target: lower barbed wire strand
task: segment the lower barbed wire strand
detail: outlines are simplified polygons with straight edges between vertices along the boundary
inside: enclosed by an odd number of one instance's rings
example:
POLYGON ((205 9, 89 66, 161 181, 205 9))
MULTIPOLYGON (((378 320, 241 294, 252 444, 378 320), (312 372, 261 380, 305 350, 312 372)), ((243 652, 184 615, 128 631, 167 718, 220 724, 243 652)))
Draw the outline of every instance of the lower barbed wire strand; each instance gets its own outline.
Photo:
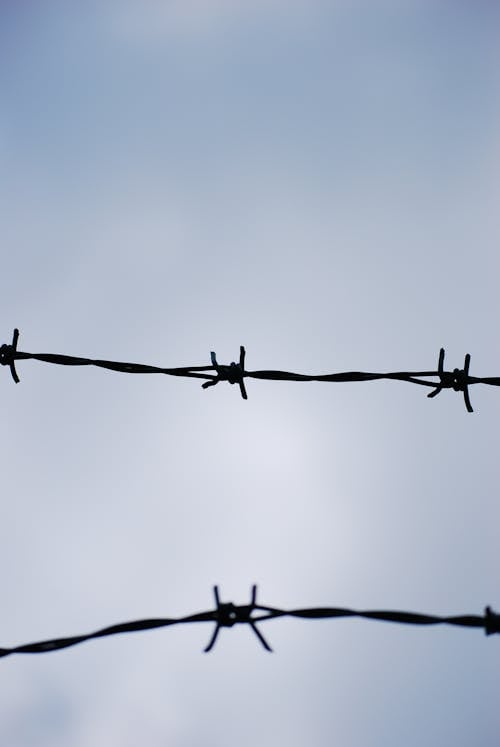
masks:
POLYGON ((210 645, 204 650, 209 651, 215 642, 220 627, 231 627, 236 624, 246 624, 250 625, 264 647, 271 650, 255 624, 278 618, 286 617, 313 620, 355 617, 386 622, 423 626, 438 625, 447 625, 471 628, 482 628, 487 634, 500 633, 500 616, 487 607, 483 616, 475 615, 442 616, 400 611, 368 610, 363 611, 346 608, 309 608, 288 610, 256 604, 254 590, 252 602, 248 605, 221 604, 217 595, 217 605, 215 609, 178 618, 151 618, 112 625, 88 634, 53 639, 6 648, 0 648, 0 658, 13 654, 29 654, 46 653, 74 646, 89 640, 127 633, 149 630, 177 625, 204 622, 215 623, 216 627, 210 645))

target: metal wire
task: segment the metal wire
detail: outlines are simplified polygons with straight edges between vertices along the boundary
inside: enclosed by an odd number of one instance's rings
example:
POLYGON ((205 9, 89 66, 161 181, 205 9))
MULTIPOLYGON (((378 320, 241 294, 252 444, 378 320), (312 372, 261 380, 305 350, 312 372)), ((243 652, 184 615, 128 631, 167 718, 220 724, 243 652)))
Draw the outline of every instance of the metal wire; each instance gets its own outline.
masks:
POLYGON ((470 355, 466 353, 463 369, 444 370, 445 349, 440 350, 437 369, 412 372, 406 371, 379 373, 353 371, 320 375, 312 375, 276 370, 249 371, 245 369, 245 348, 241 345, 238 363, 233 362, 229 365, 218 364, 215 352, 211 352, 211 366, 163 367, 47 353, 34 353, 22 352, 17 349, 19 331, 15 328, 11 344, 5 344, 0 347, 0 365, 9 366, 13 380, 19 384, 19 377, 16 370, 16 361, 31 359, 53 364, 69 366, 93 366, 124 373, 139 374, 162 374, 172 376, 204 379, 203 388, 211 387, 223 381, 238 385, 243 399, 247 399, 245 378, 279 381, 310 381, 340 383, 379 380, 393 380, 402 381, 427 387, 433 390, 426 396, 433 398, 444 389, 452 389, 463 394, 465 406, 468 412, 473 412, 469 394, 469 385, 480 383, 500 387, 500 377, 475 377, 469 375, 470 355))
MULTIPOLYGON (((28 353, 17 350, 19 331, 15 328, 11 344, 5 344, 0 347, 0 365, 9 366, 13 380, 19 384, 15 361, 31 359, 53 364, 69 366, 93 366, 124 373, 141 374, 158 374, 203 379, 203 388, 211 387, 223 381, 238 385, 243 399, 248 399, 245 384, 246 378, 281 381, 356 382, 385 379, 402 381, 428 387, 433 390, 426 396, 433 398, 446 388, 463 393, 466 410, 472 412, 468 386, 479 383, 500 387, 500 377, 474 377, 469 375, 470 355, 465 356, 463 369, 444 370, 445 350, 440 350, 437 369, 414 372, 403 371, 386 373, 359 372, 354 371, 321 375, 311 375, 275 370, 249 371, 245 369, 245 349, 241 345, 239 362, 228 365, 219 364, 215 352, 211 352, 211 366, 166 367, 96 359, 49 353, 28 353)), ((177 618, 157 618, 134 621, 109 626, 88 634, 53 639, 7 648, 0 648, 0 657, 24 653, 44 653, 70 647, 96 638, 181 624, 208 622, 216 624, 212 636, 204 651, 212 651, 222 628, 242 624, 249 625, 264 650, 273 651, 256 625, 264 621, 282 617, 317 619, 356 617, 396 623, 418 625, 449 625, 483 629, 487 635, 500 633, 500 616, 487 606, 483 615, 438 616, 411 612, 370 610, 366 611, 332 607, 286 610, 257 603, 257 587, 253 585, 250 602, 244 606, 220 602, 218 587, 214 587, 215 609, 177 618)))
POLYGON ((471 628, 482 628, 488 636, 500 632, 500 614, 495 613, 488 605, 482 616, 476 615, 441 616, 399 611, 384 611, 376 610, 362 611, 344 608, 335 608, 329 607, 285 610, 257 603, 257 586, 252 586, 250 603, 246 605, 238 605, 220 602, 218 587, 214 587, 215 606, 213 610, 193 614, 178 618, 154 618, 123 623, 106 627, 89 634, 53 639, 7 648, 0 648, 0 657, 16 654, 33 654, 50 652, 70 647, 90 640, 119 634, 165 627, 173 625, 206 622, 215 623, 214 631, 204 652, 210 652, 214 647, 221 629, 240 624, 248 624, 264 649, 271 652, 271 648, 256 624, 272 619, 288 617, 312 620, 319 619, 357 617, 388 622, 415 625, 447 625, 471 628))

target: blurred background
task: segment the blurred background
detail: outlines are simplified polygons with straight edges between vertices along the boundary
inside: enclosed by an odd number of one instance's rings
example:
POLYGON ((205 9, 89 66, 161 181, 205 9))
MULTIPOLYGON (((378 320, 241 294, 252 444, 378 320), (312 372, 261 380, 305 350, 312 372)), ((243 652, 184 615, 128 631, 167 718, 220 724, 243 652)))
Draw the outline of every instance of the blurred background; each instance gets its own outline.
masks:
MULTIPOLYGON (((0 4, 0 216, 2 243, 1 342, 10 342, 14 326, 21 328, 19 349, 173 366, 209 364, 211 349, 228 364, 245 344, 248 369, 273 368, 312 373, 435 369, 440 346, 446 347, 447 368, 461 367, 469 351, 472 376, 500 375, 499 319, 500 5, 491 2, 265 0, 93 0, 83 3, 51 1, 0 4)), ((471 387, 473 414, 466 413, 462 395, 447 391, 429 401, 425 389, 396 382, 336 384, 247 381, 248 402, 226 383, 204 392, 196 380, 126 375, 90 368, 72 369, 19 361, 19 386, 2 369, 1 647, 76 634, 135 618, 184 615, 213 607, 212 585, 219 584, 222 600, 244 605, 255 582, 261 603, 286 607, 327 606, 410 610, 440 614, 482 614, 485 604, 500 609, 497 549, 500 539, 498 432, 500 393, 492 387, 471 387)), ((398 745, 498 745, 499 640, 468 629, 412 627, 349 619, 319 621, 279 620, 261 626, 275 653, 268 655, 245 626, 222 631, 215 651, 202 655, 213 628, 196 624, 99 640, 49 655, 14 656, 0 660, 0 743, 9 747, 254 746, 398 745)))

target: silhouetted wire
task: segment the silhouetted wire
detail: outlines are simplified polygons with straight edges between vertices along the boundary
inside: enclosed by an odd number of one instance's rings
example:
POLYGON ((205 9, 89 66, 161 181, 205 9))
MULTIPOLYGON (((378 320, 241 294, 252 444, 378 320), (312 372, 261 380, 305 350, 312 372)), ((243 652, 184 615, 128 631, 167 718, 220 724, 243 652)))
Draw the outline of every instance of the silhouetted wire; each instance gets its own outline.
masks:
POLYGON ((434 389, 426 396, 433 398, 444 389, 450 389, 463 393, 466 409, 472 413, 468 387, 473 384, 485 384, 493 386, 500 386, 500 377, 475 377, 469 375, 470 355, 466 354, 463 369, 444 370, 445 349, 440 350, 437 369, 413 372, 401 371, 397 372, 377 373, 353 371, 320 375, 312 375, 276 370, 249 371, 245 369, 245 348, 241 345, 239 362, 228 365, 218 364, 215 352, 211 352, 211 365, 207 366, 161 367, 141 364, 94 359, 50 353, 30 353, 19 351, 17 347, 19 331, 15 328, 11 345, 5 344, 0 347, 0 365, 9 366, 13 380, 19 384, 19 379, 16 369, 16 361, 32 359, 53 364, 69 366, 94 366, 123 373, 142 374, 161 374, 173 376, 204 379, 203 388, 211 387, 223 381, 239 385, 241 396, 247 400, 247 394, 244 380, 248 378, 278 381, 310 381, 339 383, 378 380, 397 380, 428 387, 434 389), (431 377, 438 381, 428 381, 431 377))
POLYGON ((153 618, 113 625, 88 634, 54 639, 7 648, 0 648, 0 657, 24 653, 34 654, 54 651, 70 647, 97 638, 182 624, 205 622, 216 623, 210 640, 203 652, 208 652, 213 649, 221 629, 225 627, 230 628, 237 624, 249 625, 263 648, 270 652, 271 648, 256 625, 270 619, 288 617, 312 620, 320 619, 356 617, 388 622, 415 625, 448 625, 484 629, 487 636, 500 632, 500 614, 495 613, 488 605, 483 616, 475 615, 441 616, 399 611, 384 611, 378 610, 362 611, 345 608, 333 608, 329 607, 285 610, 257 603, 257 586, 252 586, 250 603, 246 605, 236 605, 232 603, 222 603, 219 596, 218 587, 214 586, 215 609, 177 618, 153 618))

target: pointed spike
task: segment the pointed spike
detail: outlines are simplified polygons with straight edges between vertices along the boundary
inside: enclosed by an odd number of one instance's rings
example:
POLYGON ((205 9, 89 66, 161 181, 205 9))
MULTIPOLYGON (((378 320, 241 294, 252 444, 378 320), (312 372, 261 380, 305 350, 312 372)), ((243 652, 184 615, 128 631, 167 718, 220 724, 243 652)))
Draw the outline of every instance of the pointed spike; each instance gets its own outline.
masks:
POLYGON ((438 369, 440 374, 443 373, 444 367, 445 349, 441 347, 439 356, 438 369))
POLYGON ((220 601, 218 587, 216 584, 213 588, 216 606, 218 609, 220 606, 220 601))
POLYGON ((255 583, 253 586, 252 584, 251 599, 251 605, 254 606, 255 606, 256 602, 257 592, 257 586, 255 583))
POLYGON ((465 385, 464 388, 463 392, 464 396, 464 401, 468 412, 471 413, 473 412, 473 408, 470 401, 469 393, 467 385, 465 385))
POLYGON ((464 363, 464 372, 465 376, 468 376, 470 363, 471 358, 470 354, 467 353, 465 356, 464 363))
POLYGON ((262 645, 268 652, 272 652, 273 651, 263 636, 258 629, 255 623, 251 621, 250 620, 250 624, 252 629, 262 645))
POLYGON ((216 626, 212 636, 208 644, 204 649, 203 652, 206 653, 210 652, 213 648, 216 642, 219 633, 220 627, 217 623, 216 626))

